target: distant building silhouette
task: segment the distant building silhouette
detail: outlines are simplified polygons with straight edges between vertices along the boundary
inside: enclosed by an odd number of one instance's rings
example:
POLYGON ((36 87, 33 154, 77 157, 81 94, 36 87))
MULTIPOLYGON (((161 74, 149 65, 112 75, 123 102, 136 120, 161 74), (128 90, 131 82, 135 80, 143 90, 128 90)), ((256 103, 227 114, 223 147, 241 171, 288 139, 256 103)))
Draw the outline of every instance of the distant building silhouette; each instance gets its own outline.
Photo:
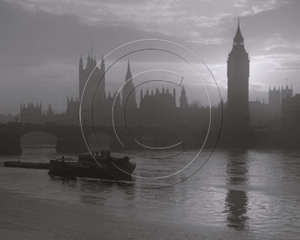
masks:
POLYGON ((104 103, 105 99, 105 65, 103 57, 102 55, 102 61, 101 59, 100 69, 97 65, 95 57, 91 56, 91 57, 88 55, 86 66, 84 69, 82 57, 80 55, 79 66, 79 98, 81 99, 86 82, 89 80, 89 82, 88 86, 86 86, 90 88, 85 90, 91 92, 91 94, 86 94, 91 97, 93 96, 93 91, 97 85, 100 80, 100 83, 97 90, 98 91, 99 91, 101 98, 101 99, 104 103))
POLYGON ((174 94, 171 94, 168 88, 165 92, 164 86, 161 91, 161 93, 156 87, 155 94, 152 90, 150 95, 148 90, 147 88, 145 95, 143 95, 143 91, 141 89, 140 96, 140 109, 143 110, 150 110, 151 108, 169 110, 167 111, 174 110, 176 107, 176 93, 174 88, 173 93, 174 94))
POLYGON ((227 64, 228 90, 227 113, 227 120, 231 123, 233 123, 235 127, 239 126, 243 128, 248 128, 249 118, 249 60, 248 54, 244 47, 244 39, 241 33, 239 21, 238 26, 236 34, 233 40, 233 47, 228 57, 227 64))
POLYGON ((281 97, 280 88, 276 89, 275 85, 272 91, 271 87, 269 90, 269 107, 270 111, 274 114, 280 115, 281 107, 281 97))
MULTIPOLYGON (((50 103, 47 109, 43 111, 42 108, 42 104, 38 104, 35 106, 31 103, 26 106, 25 104, 21 104, 20 109, 20 122, 25 123, 43 124, 51 122, 54 123, 59 123, 78 124, 78 120, 75 118, 74 120, 74 115, 70 115, 65 113, 59 114, 55 113, 52 108, 50 103)), ((77 111, 78 113, 78 109, 77 107, 77 111)), ((76 117, 78 118, 78 114, 76 117)))
POLYGON ((130 68, 130 63, 128 59, 128 61, 127 72, 125 78, 125 84, 123 88, 122 97, 122 107, 124 108, 126 103, 126 108, 131 109, 135 109, 137 108, 136 97, 135 87, 132 81, 132 76, 130 68))
POLYGON ((290 89, 287 84, 285 88, 282 86, 281 89, 281 95, 280 93, 281 100, 280 98, 281 102, 280 103, 282 103, 282 101, 288 97, 293 97, 293 90, 292 85, 290 89))
POLYGON ((269 122, 269 118, 271 114, 269 106, 271 106, 269 104, 265 103, 264 99, 261 103, 261 101, 257 99, 256 101, 250 101, 249 104, 249 124, 251 128, 264 128, 268 127, 269 122))
POLYGON ((33 103, 29 103, 31 104, 27 104, 27 108, 24 103, 23 106, 21 103, 20 110, 20 121, 24 123, 40 123, 40 120, 42 116, 42 104, 37 104, 35 107, 33 103))
MULTIPOLYGON (((222 127, 220 142, 222 147, 264 147, 269 148, 288 147, 300 148, 300 133, 300 94, 293 95, 293 86, 275 86, 269 88, 267 104, 264 100, 249 101, 249 69, 250 63, 248 54, 245 49, 244 42, 240 27, 240 22, 238 22, 237 30, 233 40, 233 46, 227 60, 228 98, 224 106, 225 110, 223 119, 223 111, 221 102, 217 107, 202 106, 200 101, 188 102, 185 86, 181 88, 180 96, 176 97, 176 89, 170 90, 165 88, 152 90, 140 90, 140 96, 137 96, 136 87, 132 78, 131 67, 128 59, 127 70, 125 74, 125 83, 122 90, 119 94, 110 92, 106 95, 105 63, 103 57, 99 67, 93 54, 88 55, 85 68, 81 55, 79 61, 79 99, 68 98, 66 111, 60 114, 54 113, 50 103, 48 109, 43 111, 41 103, 35 106, 31 103, 26 105, 21 103, 20 110, 20 122, 25 123, 33 123, 42 124, 47 123, 79 125, 79 108, 81 99, 86 103, 81 113, 88 118, 82 119, 84 123, 91 123, 91 108, 94 104, 93 124, 100 126, 112 126, 112 122, 117 126, 124 126, 125 121, 129 127, 159 127, 163 130, 175 131, 177 135, 183 134, 184 143, 196 148, 204 142, 210 129, 208 141, 210 147, 213 147, 219 137, 220 127, 222 127)), ((147 141, 154 138, 148 131, 144 137, 147 141)), ((168 138, 160 138, 162 144, 168 138)), ((163 135, 162 130, 155 133, 163 135)), ((173 134, 168 137, 173 138, 173 134)))
POLYGON ((295 96, 289 96, 291 95, 287 93, 286 98, 282 99, 282 129, 283 131, 292 132, 295 134, 299 134, 300 128, 300 94, 296 94, 295 96))
POLYGON ((78 98, 75 99, 77 100, 73 100, 73 97, 69 98, 68 96, 67 101, 67 108, 65 112, 66 113, 61 114, 62 116, 61 122, 67 124, 77 125, 79 122, 78 118, 79 114, 79 105, 80 103, 78 98))
POLYGON ((180 102, 180 108, 184 108, 188 107, 188 102, 186 94, 185 87, 183 86, 181 91, 180 102))
POLYGON ((255 129, 260 128, 270 129, 279 131, 281 128, 281 119, 284 111, 286 115, 286 111, 285 109, 289 106, 287 101, 283 105, 284 100, 288 98, 293 98, 293 89, 291 85, 290 89, 287 85, 285 88, 283 86, 279 87, 274 86, 273 89, 269 87, 268 98, 269 103, 262 102, 259 100, 249 102, 249 106, 250 126, 255 129))

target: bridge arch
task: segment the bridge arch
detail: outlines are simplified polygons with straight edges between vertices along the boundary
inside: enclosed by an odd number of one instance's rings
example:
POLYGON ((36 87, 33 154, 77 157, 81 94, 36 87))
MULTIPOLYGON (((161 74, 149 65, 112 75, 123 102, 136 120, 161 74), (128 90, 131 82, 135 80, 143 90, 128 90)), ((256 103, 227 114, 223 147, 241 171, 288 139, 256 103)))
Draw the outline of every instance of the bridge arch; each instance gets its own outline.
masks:
MULTIPOLYGON (((56 138, 56 146, 55 148, 58 153, 80 153, 88 151, 83 138, 80 126, 76 125, 69 125, 47 124, 43 125, 35 124, 22 124, 0 124, 0 154, 4 154, 17 155, 22 153, 21 138, 26 134, 38 131, 45 132, 54 135, 56 138)), ((112 151, 125 150, 124 145, 131 149, 144 150, 128 134, 127 129, 123 126, 118 126, 114 129, 111 127, 92 127, 88 125, 83 127, 85 135, 89 142, 95 131, 97 137, 97 133, 105 134, 100 143, 106 146, 109 144, 112 151), (118 137, 122 140, 122 145, 116 135, 116 131, 118 133, 118 137)), ((149 139, 153 139, 153 143, 160 147, 165 145, 163 144, 168 142, 170 146, 173 142, 177 143, 180 140, 175 137, 182 134, 176 129, 169 134, 167 130, 163 131, 160 127, 156 129, 151 127, 130 127, 130 134, 141 143, 148 145, 149 139)))
POLYGON ((57 138, 53 133, 49 133, 48 131, 32 131, 22 135, 20 138, 21 142, 21 145, 22 149, 27 148, 34 148, 38 147, 49 148, 53 148, 55 149, 57 138))
POLYGON ((58 153, 75 153, 86 152, 87 150, 85 145, 83 139, 79 126, 73 125, 59 125, 53 124, 49 125, 29 124, 12 124, 0 124, 0 154, 11 155, 18 155, 22 153, 21 137, 29 133, 39 131, 46 132, 55 136, 56 138, 56 146, 55 148, 58 153))

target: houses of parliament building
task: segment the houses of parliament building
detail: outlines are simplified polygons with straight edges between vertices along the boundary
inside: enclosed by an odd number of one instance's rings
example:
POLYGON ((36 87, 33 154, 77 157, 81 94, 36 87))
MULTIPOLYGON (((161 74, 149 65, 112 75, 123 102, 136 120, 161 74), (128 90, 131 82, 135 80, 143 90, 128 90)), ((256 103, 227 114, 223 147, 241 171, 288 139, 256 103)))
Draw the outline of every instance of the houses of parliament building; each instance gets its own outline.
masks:
MULTIPOLYGON (((125 84, 122 90, 122 94, 117 95, 117 91, 112 95, 110 91, 107 95, 105 88, 105 62, 103 58, 98 66, 94 57, 88 55, 85 67, 81 56, 79 60, 79 99, 73 99, 73 97, 67 99, 67 108, 65 112, 60 114, 55 114, 50 104, 47 110, 43 112, 41 104, 35 105, 31 103, 26 105, 22 104, 20 107, 20 114, 21 122, 26 123, 35 123, 42 124, 46 123, 79 125, 79 112, 80 100, 82 97, 82 109, 83 123, 91 121, 87 119, 91 115, 91 111, 95 113, 93 121, 100 125, 111 125, 111 114, 113 103, 116 110, 123 109, 126 107, 126 111, 129 115, 129 121, 135 125, 141 123, 146 126, 168 124, 173 121, 175 115, 179 117, 178 110, 183 109, 186 113, 191 106, 188 102, 186 91, 183 85, 179 99, 179 107, 176 103, 176 93, 175 88, 171 90, 163 87, 160 91, 157 87, 155 91, 147 89, 143 92, 142 88, 138 94, 133 83, 130 63, 128 59, 127 70, 124 79, 125 84), (137 102, 137 95, 139 96, 139 105, 137 102)), ((196 103, 192 103, 193 108, 200 107, 196 103)), ((181 123, 185 121, 183 118, 181 123)))
MULTIPOLYGON (((88 56, 85 67, 81 55, 79 61, 79 98, 85 93, 81 101, 87 105, 82 104, 82 123, 90 123, 91 112, 93 112, 93 123, 102 126, 112 125, 111 112, 114 105, 116 124, 124 125, 124 109, 126 109, 126 120, 130 125, 157 126, 178 128, 185 126, 192 129, 206 128, 210 124, 207 116, 211 113, 216 125, 212 124, 212 128, 220 128, 221 123, 224 130, 238 129, 256 131, 268 131, 285 133, 299 131, 300 113, 300 94, 293 95, 293 90, 291 86, 271 86, 268 95, 268 104, 259 100, 249 102, 249 70, 250 60, 244 46, 244 41, 239 21, 233 41, 233 46, 227 60, 228 98, 227 103, 221 103, 211 109, 197 104, 189 104, 186 91, 183 85, 180 91, 180 96, 176 96, 176 89, 146 90, 137 92, 132 79, 131 66, 128 59, 127 71, 124 75, 122 93, 106 94, 105 63, 103 56, 98 66, 94 56, 88 56)), ((79 99, 68 98, 66 112, 55 115, 50 104, 47 110, 43 112, 41 105, 25 104, 20 105, 20 120, 24 123, 46 123, 79 125, 79 99)))

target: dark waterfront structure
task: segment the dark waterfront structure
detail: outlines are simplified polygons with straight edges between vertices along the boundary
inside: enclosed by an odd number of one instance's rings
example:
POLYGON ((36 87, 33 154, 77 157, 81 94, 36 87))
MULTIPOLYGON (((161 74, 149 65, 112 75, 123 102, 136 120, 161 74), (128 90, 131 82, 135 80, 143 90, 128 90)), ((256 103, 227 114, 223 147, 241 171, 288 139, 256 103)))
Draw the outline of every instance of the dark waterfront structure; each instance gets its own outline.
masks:
POLYGON ((224 108, 224 119, 222 129, 222 133, 219 140, 218 147, 235 147, 242 148, 247 147, 249 143, 250 127, 249 104, 249 65, 250 63, 248 54, 245 49, 244 44, 244 40, 240 28, 240 23, 238 22, 237 30, 233 40, 233 46, 231 51, 228 56, 227 65, 227 73, 228 83, 227 96, 228 100, 224 108))
POLYGON ((25 124, 12 122, 7 124, 0 124, 0 154, 7 155, 18 155, 22 153, 21 137, 28 133, 37 132, 42 132, 49 133, 56 137, 56 146, 55 148, 57 152, 79 152, 87 150, 84 143, 79 126, 69 125, 70 126, 63 125, 59 125, 47 124, 43 125, 37 124, 25 124))
POLYGON ((233 47, 228 57, 227 66, 228 88, 227 115, 227 119, 228 123, 237 128, 247 129, 249 125, 249 58, 247 53, 244 47, 244 39, 241 33, 240 26, 238 22, 238 26, 236 34, 233 40, 233 47))
POLYGON ((242 35, 239 21, 237 29, 233 42, 233 47, 228 57, 227 65, 228 87, 228 99, 224 109, 224 119, 222 133, 217 147, 248 148, 291 148, 295 149, 300 147, 300 131, 299 127, 300 111, 299 96, 293 96, 293 88, 288 86, 269 89, 269 103, 267 104, 258 100, 249 102, 249 65, 250 63, 248 55, 244 47, 244 39, 242 35))
MULTIPOLYGON (((84 125, 94 125, 99 129, 103 127, 112 129, 106 132, 112 139, 111 144, 122 151, 122 145, 118 141, 112 128, 112 122, 117 126, 123 143, 134 148, 140 149, 140 145, 136 144, 135 140, 151 147, 163 147, 182 142, 185 148, 200 148, 205 141, 207 130, 210 126, 210 132, 205 147, 213 148, 218 140, 219 148, 300 148, 300 130, 299 125, 300 113, 299 94, 294 95, 292 86, 275 86, 269 89, 268 104, 259 100, 249 102, 249 71, 250 63, 248 54, 245 49, 244 40, 239 21, 233 41, 232 49, 228 55, 227 66, 228 88, 228 101, 224 104, 220 104, 209 109, 209 107, 189 103, 185 87, 177 87, 170 89, 163 87, 159 89, 137 89, 131 74, 134 70, 129 61, 124 68, 124 77, 120 86, 124 85, 119 93, 106 92, 105 63, 103 57, 99 65, 92 53, 88 55, 85 67, 81 55, 78 66, 79 76, 79 97, 83 96, 84 90, 82 120, 84 125), (112 119, 112 110, 114 104, 114 119, 112 119), (93 116, 90 115, 93 109, 93 116)), ((54 113, 50 104, 47 110, 43 113, 41 104, 22 104, 20 108, 20 121, 24 124, 33 123, 37 124, 68 125, 79 125, 79 98, 74 101, 72 97, 67 99, 67 108, 65 112, 60 114, 54 113)), ((18 137, 15 142, 6 131, 0 145, 6 144, 6 138, 18 145, 18 137)), ((68 146, 60 142, 58 146, 59 151, 67 150, 68 146)), ((68 139, 67 135, 64 139, 68 139)))
POLYGON ((135 87, 133 83, 132 74, 130 68, 130 63, 128 59, 128 61, 127 72, 125 78, 125 84, 123 88, 122 97, 122 107, 125 108, 125 106, 129 109, 135 109, 137 108, 136 97, 135 87))
MULTIPOLYGON (((85 67, 81 56, 79 60, 79 96, 83 98, 83 110, 82 108, 83 123, 91 123, 90 114, 91 116, 91 106, 93 105, 93 121, 96 126, 111 126, 112 122, 111 115, 112 107, 114 107, 115 122, 118 126, 124 124, 124 112, 126 115, 126 121, 131 126, 137 126, 147 127, 155 125, 156 127, 168 125, 173 127, 183 125, 190 125, 191 121, 193 122, 192 127, 199 128, 196 120, 192 120, 198 115, 201 114, 201 121, 205 118, 207 118, 208 108, 200 105, 193 104, 189 104, 184 86, 171 89, 163 87, 160 89, 140 89, 138 93, 132 75, 131 65, 128 59, 127 70, 125 73, 125 78, 122 82, 123 86, 119 94, 105 91, 106 82, 104 58, 98 66, 95 59, 88 55, 85 67), (178 97, 176 91, 180 93, 178 97), (177 107, 177 99, 179 103, 177 107)), ((61 114, 54 114, 50 105, 47 111, 43 113, 41 104, 34 106, 33 104, 21 105, 20 121, 23 123, 30 123, 43 124, 47 123, 79 125, 78 111, 80 103, 78 99, 74 100, 72 97, 67 99, 67 110, 61 114)))
MULTIPOLYGON (((102 56, 102 58, 100 66, 100 69, 97 65, 96 59, 94 58, 92 54, 92 49, 91 52, 91 57, 88 55, 86 66, 84 69, 82 57, 80 57, 79 64, 79 98, 81 99, 83 91, 85 85, 88 80, 91 84, 91 86, 96 86, 99 80, 101 82, 100 83, 97 90, 100 92, 101 100, 101 101, 105 102, 105 64, 102 56)), ((91 92, 95 89, 86 89, 87 91, 91 91, 91 92)))

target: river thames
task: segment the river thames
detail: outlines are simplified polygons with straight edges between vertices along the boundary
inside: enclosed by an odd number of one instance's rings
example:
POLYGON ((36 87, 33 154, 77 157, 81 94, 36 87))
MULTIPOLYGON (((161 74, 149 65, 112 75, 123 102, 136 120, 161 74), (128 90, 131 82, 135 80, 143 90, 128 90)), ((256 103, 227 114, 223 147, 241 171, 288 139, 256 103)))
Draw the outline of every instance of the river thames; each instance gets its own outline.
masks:
MULTIPOLYGON (((86 179, 70 180, 48 176, 47 170, 40 170, 3 167, 3 162, 13 160, 37 162, 48 162, 54 157, 60 157, 53 148, 41 147, 23 149, 23 154, 16 157, 0 156, 0 233, 6 239, 146 239, 300 239, 300 151, 272 150, 215 150, 212 154, 208 151, 200 153, 197 159, 197 151, 187 151, 172 158, 166 156, 143 158, 149 153, 141 152, 126 154, 136 163, 135 176, 132 182, 121 182, 86 179)), ((75 159, 76 155, 63 155, 75 159)))

